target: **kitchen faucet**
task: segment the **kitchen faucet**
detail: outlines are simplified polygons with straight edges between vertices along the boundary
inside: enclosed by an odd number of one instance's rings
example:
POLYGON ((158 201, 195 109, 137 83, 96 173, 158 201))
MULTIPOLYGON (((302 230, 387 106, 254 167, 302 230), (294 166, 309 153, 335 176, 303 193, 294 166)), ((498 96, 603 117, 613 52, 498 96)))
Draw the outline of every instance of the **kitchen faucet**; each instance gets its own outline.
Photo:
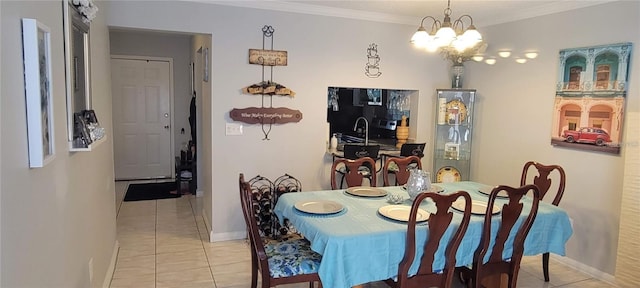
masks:
POLYGON ((364 120, 365 124, 365 141, 364 146, 368 145, 368 137, 369 125, 368 120, 364 117, 361 116, 356 119, 356 121, 354 125, 353 131, 356 131, 360 120, 364 120))

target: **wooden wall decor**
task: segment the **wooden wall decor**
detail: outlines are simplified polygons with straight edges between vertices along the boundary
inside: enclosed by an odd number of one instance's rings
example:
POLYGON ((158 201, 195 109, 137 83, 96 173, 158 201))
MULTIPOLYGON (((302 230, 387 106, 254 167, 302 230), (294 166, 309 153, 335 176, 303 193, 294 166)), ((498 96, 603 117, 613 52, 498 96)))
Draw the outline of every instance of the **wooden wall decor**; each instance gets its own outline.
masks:
POLYGON ((302 120, 302 112, 284 107, 273 107, 273 96, 287 96, 291 97, 295 96, 295 92, 281 84, 277 83, 273 81, 273 66, 287 66, 288 61, 288 56, 287 51, 273 50, 273 35, 275 31, 272 26, 266 25, 262 28, 263 38, 263 45, 262 49, 249 49, 249 64, 261 65, 262 69, 262 81, 256 84, 251 85, 242 89, 243 93, 251 95, 261 95, 262 107, 234 108, 229 112, 229 116, 232 120, 242 122, 249 124, 261 124, 264 136, 263 140, 269 140, 269 134, 273 124, 277 124, 294 123, 302 120), (265 49, 265 42, 270 41, 270 49, 265 49), (265 72, 269 72, 269 78, 265 77, 265 72))

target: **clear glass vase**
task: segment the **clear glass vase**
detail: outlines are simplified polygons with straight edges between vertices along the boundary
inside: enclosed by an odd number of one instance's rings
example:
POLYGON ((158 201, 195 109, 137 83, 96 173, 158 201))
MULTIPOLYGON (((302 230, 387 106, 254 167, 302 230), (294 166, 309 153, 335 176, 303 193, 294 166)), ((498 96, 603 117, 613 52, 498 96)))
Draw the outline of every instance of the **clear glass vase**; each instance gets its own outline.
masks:
POLYGON ((419 193, 429 190, 431 186, 430 177, 430 173, 419 169, 411 170, 409 178, 407 184, 407 192, 413 202, 419 193))
POLYGON ((453 65, 451 70, 452 78, 452 88, 462 88, 463 82, 464 67, 463 64, 456 64, 454 65, 453 65))

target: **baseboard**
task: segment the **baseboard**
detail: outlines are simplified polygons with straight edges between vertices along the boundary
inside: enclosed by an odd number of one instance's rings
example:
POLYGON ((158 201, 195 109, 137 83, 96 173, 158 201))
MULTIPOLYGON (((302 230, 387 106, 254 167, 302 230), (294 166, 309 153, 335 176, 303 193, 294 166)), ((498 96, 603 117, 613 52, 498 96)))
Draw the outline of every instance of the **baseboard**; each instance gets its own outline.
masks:
POLYGON ((209 235, 209 242, 213 242, 211 241, 212 229, 210 223, 208 222, 208 218, 204 215, 206 215, 206 212, 204 208, 203 208, 201 212, 202 217, 204 222, 206 231, 208 231, 209 235))
POLYGON ((210 235, 210 241, 213 242, 225 241, 234 240, 245 239, 246 237, 246 231, 236 232, 217 233, 213 233, 213 230, 210 235))
POLYGON ((196 197, 203 197, 204 191, 202 190, 196 190, 196 197))
POLYGON ((615 276, 601 271, 597 269, 569 258, 556 255, 550 253, 552 259, 572 268, 581 272, 589 275, 597 279, 609 283, 616 287, 615 280, 615 276))
POLYGON ((111 260, 104 279, 102 287, 105 288, 109 288, 112 280, 115 269, 118 254, 119 250, 119 242, 116 240, 114 244, 111 260))

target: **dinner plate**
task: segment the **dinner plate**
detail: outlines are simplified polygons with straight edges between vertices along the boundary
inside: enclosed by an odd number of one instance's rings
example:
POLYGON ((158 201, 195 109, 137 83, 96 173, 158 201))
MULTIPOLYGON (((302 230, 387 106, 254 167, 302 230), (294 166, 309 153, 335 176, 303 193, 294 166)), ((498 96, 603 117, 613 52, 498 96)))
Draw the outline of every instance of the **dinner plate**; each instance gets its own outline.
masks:
POLYGON ((346 190, 347 193, 355 196, 368 197, 382 197, 387 195, 387 191, 377 188, 373 187, 359 186, 357 187, 351 187, 347 189, 346 190))
POLYGON ((344 208, 342 204, 333 201, 325 200, 314 200, 310 201, 303 201, 295 203, 294 207, 298 210, 304 212, 314 214, 332 214, 337 213, 343 210, 344 208))
MULTIPOLYGON (((471 214, 482 215, 486 214, 487 207, 487 203, 478 201, 472 200, 471 214)), ((459 211, 464 212, 465 207, 465 203, 463 199, 459 199, 452 203, 452 208, 459 211)), ((493 209, 492 210, 492 214, 496 214, 500 212, 501 208, 497 206, 494 205, 493 209)))
MULTIPOLYGON (((444 191, 444 188, 440 187, 442 186, 434 185, 432 184, 429 190, 427 191, 430 192, 439 193, 444 191)), ((405 190, 407 189, 406 186, 406 184, 401 187, 405 190)))
MULTIPOLYGON (((405 222, 409 221, 409 217, 411 209, 411 206, 399 205, 386 205, 388 206, 383 206, 378 209, 378 212, 382 215, 388 218, 399 221, 403 221, 405 222)), ((429 213, 422 209, 418 209, 416 221, 418 222, 427 221, 429 217, 429 213)))
MULTIPOLYGON (((494 186, 484 185, 477 189, 482 194, 489 196, 494 188, 495 188, 494 186)), ((506 191, 502 191, 496 196, 499 198, 508 198, 507 192, 506 191)))

